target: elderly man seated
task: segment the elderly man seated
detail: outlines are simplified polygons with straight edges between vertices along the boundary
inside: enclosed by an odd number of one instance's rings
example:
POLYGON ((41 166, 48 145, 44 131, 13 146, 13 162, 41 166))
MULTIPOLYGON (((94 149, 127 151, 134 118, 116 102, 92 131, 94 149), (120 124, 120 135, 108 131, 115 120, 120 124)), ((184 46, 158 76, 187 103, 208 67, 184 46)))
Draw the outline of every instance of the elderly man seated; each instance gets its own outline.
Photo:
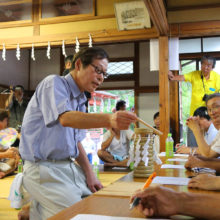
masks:
MULTIPOLYGON (((220 132, 219 130, 216 136, 210 144, 210 145, 207 144, 204 138, 203 133, 200 127, 199 122, 199 118, 197 117, 191 117, 187 120, 187 124, 193 132, 197 141, 199 150, 201 154, 203 157, 198 158, 194 156, 189 156, 188 160, 185 166, 188 169, 195 167, 206 167, 217 170, 219 173, 220 171, 220 158, 216 158, 220 156, 220 132)), ((211 95, 206 99, 207 111, 212 120, 213 124, 218 131, 220 128, 220 93, 216 93, 211 95)))

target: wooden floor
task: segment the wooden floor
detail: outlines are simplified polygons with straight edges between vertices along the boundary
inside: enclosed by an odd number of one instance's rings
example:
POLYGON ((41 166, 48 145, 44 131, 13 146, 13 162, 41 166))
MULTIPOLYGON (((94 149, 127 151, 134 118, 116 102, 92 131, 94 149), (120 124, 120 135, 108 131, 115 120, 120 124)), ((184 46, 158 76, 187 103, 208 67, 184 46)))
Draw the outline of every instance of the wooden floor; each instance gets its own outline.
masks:
MULTIPOLYGON (((0 179, 0 219, 3 220, 15 220, 17 219, 17 215, 19 211, 20 210, 14 210, 16 209, 10 207, 10 202, 7 198, 9 194, 11 184, 15 176, 14 174, 13 176, 5 177, 4 179, 0 179)), ((119 173, 112 174, 104 173, 100 173, 99 176, 100 182, 104 185, 102 186, 106 186, 115 181, 127 174, 119 173)))

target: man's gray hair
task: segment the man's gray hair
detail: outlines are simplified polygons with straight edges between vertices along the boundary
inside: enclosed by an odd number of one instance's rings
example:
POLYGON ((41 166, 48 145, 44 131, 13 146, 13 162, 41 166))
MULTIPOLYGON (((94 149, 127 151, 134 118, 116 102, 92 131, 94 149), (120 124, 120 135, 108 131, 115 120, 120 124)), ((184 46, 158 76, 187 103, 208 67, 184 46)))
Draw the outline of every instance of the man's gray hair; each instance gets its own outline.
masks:
POLYGON ((220 98, 220 93, 213 93, 215 94, 208 95, 208 96, 205 101, 206 103, 207 106, 207 102, 213 98, 218 97, 220 98))

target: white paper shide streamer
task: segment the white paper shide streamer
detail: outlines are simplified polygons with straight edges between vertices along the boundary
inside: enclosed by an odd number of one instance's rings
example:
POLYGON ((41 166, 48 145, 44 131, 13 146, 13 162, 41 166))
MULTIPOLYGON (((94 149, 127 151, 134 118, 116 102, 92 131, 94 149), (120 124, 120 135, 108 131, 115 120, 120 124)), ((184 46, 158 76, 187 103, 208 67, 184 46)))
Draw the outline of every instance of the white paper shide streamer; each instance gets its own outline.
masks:
POLYGON ((4 43, 3 45, 2 58, 5 62, 6 60, 6 51, 4 43))
POLYGON ((32 44, 32 45, 31 58, 35 61, 34 46, 34 44, 32 44))
POLYGON ((76 53, 79 52, 80 46, 80 44, 77 37, 76 38, 76 44, 75 51, 76 53))
POLYGON ((17 44, 16 55, 17 59, 20 60, 20 49, 19 44, 17 44))
POLYGON ((50 58, 50 50, 51 52, 50 42, 48 42, 47 52, 47 56, 49 60, 50 58))
POLYGON ((89 47, 92 47, 92 38, 90 34, 89 35, 89 47))
POLYGON ((66 57, 67 57, 65 49, 65 40, 63 40, 62 49, 62 54, 66 57))

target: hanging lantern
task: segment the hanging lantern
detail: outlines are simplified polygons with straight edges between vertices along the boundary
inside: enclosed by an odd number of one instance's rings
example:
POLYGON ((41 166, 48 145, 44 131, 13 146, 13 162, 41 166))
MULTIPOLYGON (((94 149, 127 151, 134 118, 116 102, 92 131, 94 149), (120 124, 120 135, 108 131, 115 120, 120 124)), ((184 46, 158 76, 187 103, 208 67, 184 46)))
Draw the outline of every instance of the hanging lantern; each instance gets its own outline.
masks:
POLYGON ((129 102, 128 95, 126 95, 126 101, 125 99, 126 103, 126 108, 130 107, 129 106, 129 102))
POLYGON ((95 114, 96 112, 96 99, 94 97, 94 103, 93 105, 94 109, 95 114))
POLYGON ((110 98, 108 98, 107 113, 108 112, 110 112, 111 105, 110 98))

